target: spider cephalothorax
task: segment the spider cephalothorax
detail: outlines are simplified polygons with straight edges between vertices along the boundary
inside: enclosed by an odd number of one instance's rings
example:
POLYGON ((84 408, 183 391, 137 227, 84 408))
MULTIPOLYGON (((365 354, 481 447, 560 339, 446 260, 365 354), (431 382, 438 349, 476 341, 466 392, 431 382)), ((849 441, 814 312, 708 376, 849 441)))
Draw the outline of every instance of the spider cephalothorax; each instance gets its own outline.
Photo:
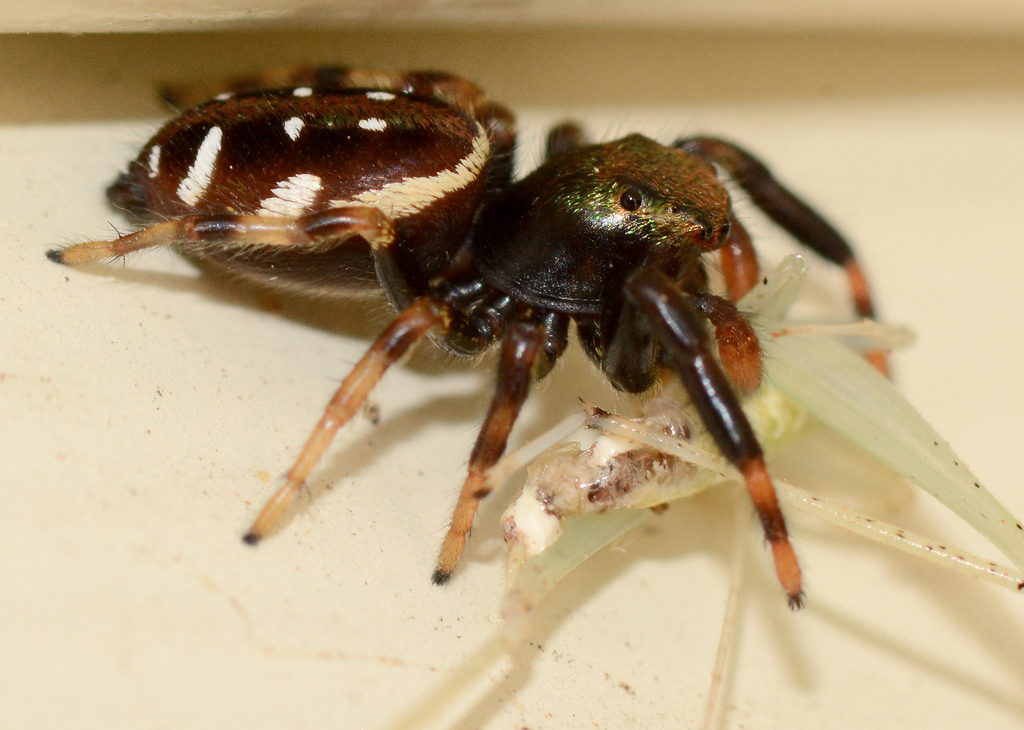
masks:
POLYGON ((256 79, 225 87, 214 100, 190 109, 158 131, 109 191, 110 201, 142 218, 149 226, 112 241, 88 242, 49 252, 54 261, 71 264, 119 256, 153 246, 176 246, 184 255, 260 281, 307 290, 351 291, 379 284, 399 312, 336 392, 278 493, 269 501, 244 539, 254 544, 273 526, 320 458, 337 429, 355 413, 385 370, 426 334, 457 354, 471 354, 501 342, 496 392, 470 458, 469 469, 434 575, 435 583, 447 582, 461 554, 479 502, 489 492, 483 475, 500 457, 533 378, 544 377, 567 346, 572 321, 585 349, 615 387, 633 393, 653 388, 663 368, 677 374, 720 449, 742 474, 773 550, 777 573, 793 607, 802 597, 800 572, 761 452, 737 396, 758 387, 762 358, 755 332, 733 303, 760 278, 749 236, 734 215, 715 166, 724 169, 769 216, 810 248, 848 269, 860 314, 872 314, 866 286, 848 245, 825 221, 779 184, 759 162, 737 146, 712 138, 691 138, 667 147, 637 134, 597 146, 586 143, 579 127, 567 123, 550 132, 545 163, 521 180, 512 181, 513 117, 474 85, 451 75, 428 72, 401 74, 338 69, 298 70, 266 91, 256 79), (728 290, 723 297, 709 291, 703 260, 717 254, 728 290))

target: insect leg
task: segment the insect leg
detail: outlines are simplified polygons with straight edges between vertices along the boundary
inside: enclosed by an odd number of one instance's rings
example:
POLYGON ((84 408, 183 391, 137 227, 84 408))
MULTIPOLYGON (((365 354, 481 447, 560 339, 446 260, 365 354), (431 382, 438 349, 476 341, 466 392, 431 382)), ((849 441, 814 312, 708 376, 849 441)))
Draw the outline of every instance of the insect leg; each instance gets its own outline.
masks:
POLYGON ((720 259, 729 298, 734 302, 738 301, 760 281, 761 276, 756 254, 749 235, 737 218, 733 215, 730 219, 730 235, 725 244, 720 250, 720 259))
POLYGON ((715 337, 722 366, 732 383, 743 393, 750 393, 759 386, 762 374, 762 352, 756 332, 745 317, 731 301, 710 293, 701 293, 693 296, 692 301, 694 307, 708 318, 715 330, 715 337))
POLYGON ((389 219, 376 208, 368 206, 353 206, 327 210, 298 217, 226 214, 222 215, 192 215, 163 222, 110 241, 91 241, 49 251, 46 256, 57 263, 77 264, 124 256, 143 249, 162 246, 176 246, 184 255, 199 258, 216 254, 257 258, 260 249, 279 250, 290 248, 325 248, 358 235, 373 245, 386 245, 393 237, 393 227, 389 219))
POLYGON ((545 346, 546 333, 544 329, 533 324, 519 323, 509 329, 503 340, 497 374, 496 389, 487 414, 470 457, 467 477, 459 495, 448 531, 443 542, 432 579, 435 584, 441 585, 447 582, 460 558, 480 501, 490 494, 492 488, 486 481, 486 473, 498 460, 504 451, 513 425, 528 394, 535 362, 545 346))
POLYGON ((793 609, 802 606, 801 571, 789 539, 786 525, 764 459, 762 449, 724 372, 712 355, 703 323, 693 304, 664 273, 653 267, 644 267, 627 280, 625 291, 628 305, 635 306, 662 347, 662 356, 679 377, 694 405, 722 453, 741 473, 762 524, 766 539, 771 546, 777 574, 793 609))
POLYGON ((416 300, 395 318, 365 353, 334 394, 318 424, 308 438, 299 456, 289 471, 284 485, 266 504, 243 539, 247 544, 256 544, 277 522, 325 451, 338 429, 354 415, 388 367, 400 359, 412 345, 434 328, 447 329, 450 323, 450 313, 447 306, 429 297, 423 297, 416 300))

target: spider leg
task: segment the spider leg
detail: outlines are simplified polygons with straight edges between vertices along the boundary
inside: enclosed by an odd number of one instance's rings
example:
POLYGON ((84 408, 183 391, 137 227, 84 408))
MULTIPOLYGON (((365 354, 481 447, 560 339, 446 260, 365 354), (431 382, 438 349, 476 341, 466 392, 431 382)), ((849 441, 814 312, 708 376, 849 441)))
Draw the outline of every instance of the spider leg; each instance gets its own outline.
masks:
POLYGON ((760 383, 762 374, 762 352, 757 335, 752 326, 732 301, 709 293, 705 292, 694 295, 691 301, 694 307, 705 315, 715 329, 715 338, 722 367, 732 383, 743 393, 749 393, 757 389, 760 383))
POLYGON ((720 259, 729 299, 734 302, 738 301, 759 282, 761 276, 756 254, 749 235, 746 230, 735 216, 730 217, 730 234, 725 244, 720 250, 720 259))
POLYGON ((420 297, 396 317, 370 347, 343 381, 328 404, 322 417, 308 438, 295 462, 287 474, 285 483, 266 504, 243 539, 247 544, 255 544, 273 528, 324 453, 337 431, 356 413, 389 366, 398 361, 411 346, 436 327, 446 330, 450 323, 450 313, 446 305, 428 297, 420 297))
POLYGON ((91 241, 49 251, 46 256, 57 263, 77 264, 124 256, 139 250, 162 246, 174 246, 184 255, 199 259, 210 258, 226 264, 233 260, 259 259, 262 255, 300 249, 312 251, 324 250, 349 240, 357 250, 352 257, 365 256, 365 242, 372 247, 386 247, 393 239, 393 224, 379 209, 369 206, 352 206, 331 209, 296 217, 232 214, 208 215, 195 214, 165 221, 109 241, 91 241))
POLYGON ((374 83, 359 83, 369 81, 370 72, 362 72, 346 67, 299 65, 261 69, 255 73, 213 81, 199 81, 162 86, 159 90, 159 95, 166 102, 178 109, 187 108, 224 94, 243 94, 267 90, 306 86, 320 88, 356 88, 360 86, 372 88, 395 88, 399 74, 386 74, 390 78, 384 79, 385 72, 372 73, 374 83))
POLYGON ((551 129, 547 135, 545 149, 545 160, 587 144, 588 141, 580 125, 574 122, 563 122, 551 129))
MULTIPOLYGON (((750 196, 752 201, 774 221, 799 241, 827 259, 851 271, 860 271, 853 252, 846 240, 814 210, 776 180, 765 165, 748 152, 732 143, 710 137, 695 137, 676 141, 674 146, 723 167, 729 174, 750 196)), ((874 309, 862 274, 858 276, 851 275, 855 303, 859 314, 867 318, 873 317, 874 309)))
MULTIPOLYGON (((766 166, 747 151, 730 142, 710 137, 695 137, 676 141, 674 146, 723 167, 729 174, 750 196, 751 200, 773 220, 799 241, 826 259, 841 266, 846 270, 858 314, 865 318, 875 319, 875 310, 865 276, 851 248, 842 235, 814 210, 776 180, 766 166)), ((868 359, 884 374, 888 369, 883 353, 876 352, 868 354, 868 359)))
POLYGON ((498 366, 495 392, 469 460, 468 473, 455 506, 449 529, 442 544, 432 580, 437 585, 446 584, 461 556, 480 501, 490 494, 492 487, 486 481, 487 471, 498 461, 505 449, 510 432, 527 397, 535 363, 545 347, 547 336, 544 328, 529 323, 519 323, 509 328, 503 340, 498 366))
POLYGON ((722 453, 740 472, 761 521, 766 539, 771 547, 778 578, 788 596, 791 609, 802 606, 802 587, 801 572, 773 486, 765 464, 762 449, 725 374, 711 353, 709 339, 700 316, 690 298, 683 294, 665 274, 650 265, 633 274, 625 285, 627 306, 635 306, 661 346, 662 357, 679 377, 694 405, 722 453))
POLYGON ((187 108, 222 95, 246 94, 272 90, 306 86, 320 90, 366 89, 424 96, 434 96, 476 113, 482 107, 490 105, 486 93, 475 84, 458 76, 442 72, 426 71, 407 72, 353 68, 345 66, 322 66, 298 65, 263 69, 256 73, 226 79, 166 85, 158 91, 162 99, 178 109, 187 108))

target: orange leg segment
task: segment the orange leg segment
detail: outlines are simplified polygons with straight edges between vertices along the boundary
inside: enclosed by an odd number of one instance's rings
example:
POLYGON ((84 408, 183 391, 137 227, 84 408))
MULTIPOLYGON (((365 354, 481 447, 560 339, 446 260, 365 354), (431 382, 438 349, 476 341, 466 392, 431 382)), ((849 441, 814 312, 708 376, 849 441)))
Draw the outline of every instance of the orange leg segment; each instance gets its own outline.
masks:
POLYGON ((730 223, 730 236, 719 253, 729 299, 734 302, 738 301, 756 285, 760 278, 760 271, 755 251, 748 232, 736 218, 732 217, 730 223))
POLYGON ((756 332, 744 316, 731 301, 709 293, 703 293, 693 296, 694 306, 705 315, 713 326, 715 331, 715 338, 722 366, 732 383, 743 393, 753 392, 760 385, 762 374, 762 351, 756 332))
POLYGON ((329 209, 296 217, 256 215, 251 214, 193 215, 165 221, 109 241, 91 241, 49 251, 46 256, 55 262, 70 265, 88 263, 123 256, 145 249, 163 246, 175 246, 183 255, 199 257, 210 251, 235 252, 239 255, 258 256, 261 250, 308 249, 328 248, 359 236, 375 247, 387 247, 393 241, 394 231, 392 222, 379 210, 371 206, 351 206, 329 209))
POLYGON ((254 545, 268 533, 278 521, 321 457, 337 431, 356 413, 388 367, 400 359, 412 345, 437 326, 448 328, 449 314, 445 305, 426 297, 416 300, 393 320, 362 357, 334 394, 318 424, 308 438, 298 458, 288 473, 285 484, 266 504, 243 539, 247 544, 254 545))
POLYGON ((498 367, 496 390, 469 461, 469 472, 460 493, 449 528, 442 545, 432 581, 440 586, 449 580, 461 556, 479 504, 492 490, 484 484, 487 470, 496 463, 505 449, 509 435, 528 394, 534 364, 544 345, 545 335, 541 328, 527 324, 519 324, 510 328, 504 339, 498 367))

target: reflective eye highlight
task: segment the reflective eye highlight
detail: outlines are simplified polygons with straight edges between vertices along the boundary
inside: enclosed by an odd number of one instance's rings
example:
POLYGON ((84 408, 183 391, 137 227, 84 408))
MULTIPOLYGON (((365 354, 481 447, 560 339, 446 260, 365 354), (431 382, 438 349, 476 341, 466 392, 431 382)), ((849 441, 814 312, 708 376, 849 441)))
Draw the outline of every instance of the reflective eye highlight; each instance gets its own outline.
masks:
POLYGON ((621 195, 619 201, 620 206, 627 212, 633 212, 639 209, 643 204, 643 196, 640 190, 634 187, 628 187, 621 195))

